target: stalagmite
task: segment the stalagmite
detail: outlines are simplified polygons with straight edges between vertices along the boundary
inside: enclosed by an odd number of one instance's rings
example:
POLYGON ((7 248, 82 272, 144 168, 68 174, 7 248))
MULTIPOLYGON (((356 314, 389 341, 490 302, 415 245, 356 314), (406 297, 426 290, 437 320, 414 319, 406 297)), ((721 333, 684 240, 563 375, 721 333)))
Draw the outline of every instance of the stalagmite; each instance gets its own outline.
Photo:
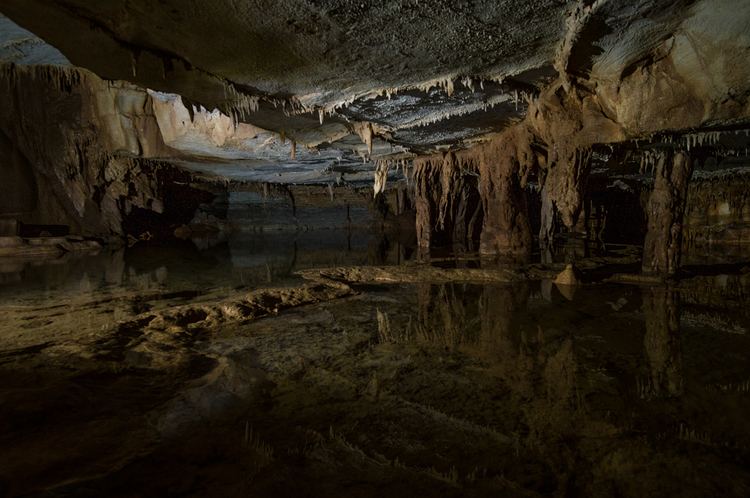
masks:
POLYGON ((657 162, 654 186, 647 205, 648 229, 644 245, 642 269, 644 273, 658 273, 672 275, 676 273, 679 267, 681 253, 683 218, 687 196, 688 182, 692 173, 692 159, 684 152, 680 151, 674 154, 663 154, 657 162))
POLYGON ((573 264, 568 264, 564 270, 554 279, 554 284, 559 285, 574 286, 579 284, 579 280, 576 274, 576 270, 573 264))
POLYGON ((521 175, 531 167, 534 160, 527 133, 521 129, 513 129, 483 149, 480 167, 480 191, 484 215, 484 220, 481 234, 480 253, 491 254, 518 260, 526 260, 531 254, 532 237, 528 218, 525 194, 523 190, 521 175))

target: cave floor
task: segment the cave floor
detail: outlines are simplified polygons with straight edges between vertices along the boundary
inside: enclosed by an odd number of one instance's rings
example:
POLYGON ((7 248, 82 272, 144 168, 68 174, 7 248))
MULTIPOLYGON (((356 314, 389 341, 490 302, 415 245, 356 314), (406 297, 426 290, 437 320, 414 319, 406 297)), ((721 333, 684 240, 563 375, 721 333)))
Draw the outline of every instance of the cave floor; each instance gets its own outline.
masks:
MULTIPOLYGON (((697 275, 666 285, 590 283, 576 287, 560 286, 542 278, 505 282, 342 283, 340 287, 310 286, 299 299, 261 292, 237 307, 235 297, 260 286, 296 289, 308 284, 290 274, 278 279, 270 265, 240 286, 236 270, 228 280, 210 279, 216 264, 167 274, 159 261, 138 273, 126 257, 122 267, 75 260, 54 270, 73 272, 77 285, 2 286, 0 302, 0 496, 400 496, 750 496, 750 311, 750 272, 697 275), (156 327, 143 317, 165 316, 175 309, 183 310, 172 324, 156 327), (220 320, 202 322, 195 309, 222 310, 220 320), (129 275, 126 282, 106 278, 106 271, 129 275), (227 304, 246 311, 238 315, 226 312, 227 304)), ((165 248, 155 254, 170 262, 165 248)))

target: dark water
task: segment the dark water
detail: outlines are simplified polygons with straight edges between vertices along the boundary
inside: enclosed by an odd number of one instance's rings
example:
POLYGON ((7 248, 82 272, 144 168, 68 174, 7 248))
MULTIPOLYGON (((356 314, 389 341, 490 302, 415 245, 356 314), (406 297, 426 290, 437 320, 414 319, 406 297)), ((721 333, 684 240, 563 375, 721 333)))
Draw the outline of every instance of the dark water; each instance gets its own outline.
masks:
POLYGON ((329 230, 268 230, 261 232, 237 232, 222 240, 199 239, 179 244, 159 245, 140 244, 133 247, 115 250, 103 249, 99 254, 78 256, 71 254, 57 260, 29 261, 8 260, 0 263, 0 298, 30 297, 53 298, 72 293, 82 294, 110 290, 126 290, 130 291, 208 289, 243 286, 252 287, 299 282, 293 274, 300 269, 348 265, 367 265, 398 264, 413 257, 414 250, 402 245, 385 235, 360 229, 354 230, 333 229, 329 230))
POLYGON ((343 265, 400 264, 414 256, 407 248, 368 231, 322 230, 240 232, 230 239, 203 245, 145 246, 49 264, 3 264, 0 301, 0 496, 387 496, 699 496, 750 496, 750 272, 695 276, 664 286, 590 284, 572 288, 537 280, 510 285, 438 284, 359 286, 355 296, 294 309, 247 323, 229 323, 216 330, 165 331, 119 330, 113 324, 149 311, 269 285, 299 285, 296 269, 343 265))
POLYGON ((219 196, 209 205, 202 206, 195 216, 194 223, 223 227, 219 232, 196 233, 190 241, 161 245, 139 243, 132 247, 115 250, 104 249, 97 255, 78 256, 71 254, 56 260, 0 260, 0 300, 20 297, 52 299, 71 294, 126 291, 175 291, 194 290, 205 291, 218 288, 255 287, 300 282, 293 274, 300 269, 346 265, 378 265, 399 264, 414 257, 414 250, 410 242, 380 230, 370 210, 361 202, 350 205, 345 199, 332 201, 326 196, 323 200, 264 196, 254 192, 234 192, 219 196))

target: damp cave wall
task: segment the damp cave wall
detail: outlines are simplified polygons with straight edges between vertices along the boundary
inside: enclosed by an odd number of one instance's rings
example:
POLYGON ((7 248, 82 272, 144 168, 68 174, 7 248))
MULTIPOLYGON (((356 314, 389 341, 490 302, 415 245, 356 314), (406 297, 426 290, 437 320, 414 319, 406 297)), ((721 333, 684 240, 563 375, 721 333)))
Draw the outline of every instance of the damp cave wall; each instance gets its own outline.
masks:
POLYGON ((145 91, 126 83, 105 81, 83 69, 53 66, 17 66, 11 63, 0 66, 0 92, 4 100, 0 110, 0 170, 3 175, 1 215, 6 230, 12 230, 12 223, 40 225, 63 225, 72 233, 97 237, 135 235, 150 231, 150 236, 167 235, 177 225, 188 222, 199 204, 211 199, 210 193, 190 187, 191 175, 157 158, 180 156, 164 144, 151 105, 151 98, 145 91))

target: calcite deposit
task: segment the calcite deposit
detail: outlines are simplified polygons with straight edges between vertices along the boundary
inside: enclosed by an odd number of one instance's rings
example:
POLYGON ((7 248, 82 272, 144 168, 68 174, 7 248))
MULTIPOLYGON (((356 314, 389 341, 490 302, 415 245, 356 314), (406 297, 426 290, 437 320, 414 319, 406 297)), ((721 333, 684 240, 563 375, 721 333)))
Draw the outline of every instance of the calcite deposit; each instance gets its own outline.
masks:
MULTIPOLYGON (((32 140, 42 132, 18 128, 11 113, 3 118, 14 171, 24 170, 18 163, 28 159, 45 179, 36 182, 44 202, 60 206, 47 222, 76 226, 75 232, 121 234, 123 222, 134 208, 160 213, 166 201, 155 185, 139 184, 144 159, 170 159, 183 168, 205 172, 207 159, 217 177, 240 178, 227 161, 278 163, 280 179, 268 168, 245 175, 254 181, 343 183, 362 180, 364 171, 373 171, 375 196, 392 184, 412 181, 418 245, 426 250, 443 247, 525 261, 538 245, 553 251, 558 236, 585 232, 590 212, 589 176, 603 158, 596 147, 611 148, 604 167, 613 172, 634 154, 648 157, 667 155, 701 160, 714 150, 720 164, 728 154, 746 157, 747 139, 725 147, 720 138, 727 131, 748 129, 750 77, 742 58, 750 44, 747 33, 748 7, 723 0, 688 2, 662 0, 650 7, 615 0, 590 2, 550 2, 518 10, 505 1, 464 8, 462 1, 441 10, 406 2, 356 9, 339 1, 296 9, 283 4, 265 26, 243 6, 219 2, 211 7, 158 5, 154 10, 136 1, 117 7, 37 2, 5 2, 5 35, 16 52, 5 56, 4 92, 13 102, 5 110, 22 109, 29 117, 58 108, 62 119, 77 119, 91 125, 35 145, 32 140), (423 38, 407 50, 406 37, 422 26, 436 39, 451 31, 453 40, 472 40, 471 45, 446 46, 440 57, 423 38), (208 17, 229 32, 244 33, 245 49, 230 58, 235 42, 217 40, 195 23, 208 17), (33 60, 23 27, 41 37, 33 60), (376 73, 365 46, 382 44, 376 73), (29 102, 29 93, 42 92, 51 100, 29 102), (264 35, 270 26, 282 42, 276 44, 264 35), (77 160, 92 172, 72 173, 77 160), (161 15, 176 29, 158 29, 161 15), (190 44, 176 34, 190 32, 190 44), (78 37, 66 37, 67 30, 76 30, 78 37), (71 105, 60 108, 68 93, 71 105), (44 58, 58 66, 43 66, 44 58)), ((649 221, 643 269, 674 274, 678 265, 681 239, 682 198, 664 207, 664 216, 645 208, 649 221), (674 217, 670 236, 656 234, 659 216, 674 217)), ((31 188, 23 172, 17 172, 19 188, 31 188)), ((15 203, 32 213, 26 196, 15 203)), ((41 130, 45 121, 35 118, 35 130, 41 130)), ((655 191, 661 190, 658 170, 655 191)))

